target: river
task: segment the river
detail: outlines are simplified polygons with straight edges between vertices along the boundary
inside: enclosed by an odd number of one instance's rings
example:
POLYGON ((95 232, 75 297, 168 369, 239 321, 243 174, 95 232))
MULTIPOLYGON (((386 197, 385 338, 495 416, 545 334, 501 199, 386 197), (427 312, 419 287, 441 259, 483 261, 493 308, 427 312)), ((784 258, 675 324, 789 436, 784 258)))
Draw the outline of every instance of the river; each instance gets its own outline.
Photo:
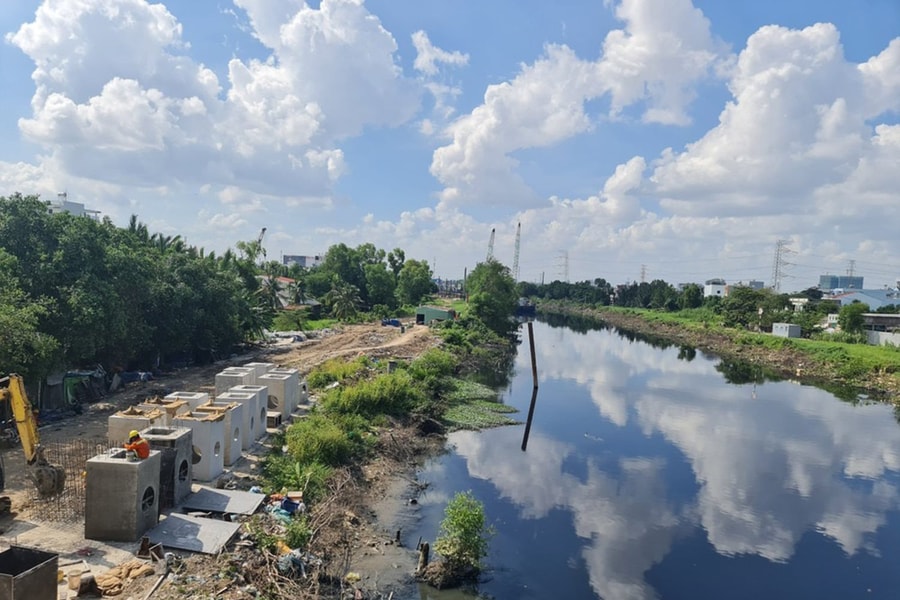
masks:
MULTIPOLYGON (((539 385, 527 449, 522 451, 524 425, 449 435, 447 453, 427 463, 419 477, 430 485, 419 501, 419 522, 408 535, 414 545, 418 535, 433 541, 448 500, 457 491, 471 490, 484 504, 487 518, 495 530, 479 592, 495 599, 715 600, 728 599, 896 599, 900 595, 900 431, 890 406, 842 400, 824 390, 787 381, 769 381, 738 365, 722 365, 718 359, 690 349, 653 345, 610 329, 594 329, 534 323, 539 385)), ((517 407, 522 421, 527 417, 533 385, 526 333, 510 385, 500 393, 502 402, 517 407)), ((461 592, 440 592, 421 586, 421 600, 447 600, 473 597, 461 592)))

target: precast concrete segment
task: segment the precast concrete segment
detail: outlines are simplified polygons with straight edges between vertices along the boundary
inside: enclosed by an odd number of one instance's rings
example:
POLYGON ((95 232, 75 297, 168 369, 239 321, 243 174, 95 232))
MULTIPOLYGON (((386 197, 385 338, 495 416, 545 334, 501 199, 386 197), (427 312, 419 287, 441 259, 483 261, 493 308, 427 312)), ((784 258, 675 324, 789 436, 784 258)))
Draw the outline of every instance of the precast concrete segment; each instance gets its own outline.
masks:
POLYGON ((270 370, 269 375, 276 374, 286 375, 289 377, 285 383, 285 395, 288 406, 288 415, 292 415, 296 410, 300 401, 300 381, 299 370, 294 368, 279 368, 281 367, 270 370))
POLYGON ((291 412, 291 400, 288 396, 291 392, 290 383, 292 376, 288 374, 274 373, 267 373, 257 379, 258 383, 267 387, 268 391, 268 398, 267 407, 269 412, 276 412, 280 414, 282 422, 287 422, 291 412))
POLYGON ((168 400, 156 397, 145 400, 136 407, 142 410, 155 409, 163 411, 166 417, 163 426, 170 427, 174 419, 177 415, 190 413, 191 407, 187 401, 181 400, 168 400))
POLYGON ((148 530, 158 523, 159 507, 161 455, 159 451, 151 451, 147 459, 135 461, 129 461, 124 450, 114 449, 108 453, 95 456, 87 461, 85 467, 85 538, 100 541, 114 541, 129 542, 137 540, 148 530))
POLYGON ((256 380, 257 374, 256 369, 252 367, 240 366, 232 366, 230 367, 226 367, 222 372, 244 373, 248 373, 250 375, 250 379, 246 384, 252 385, 256 385, 256 380))
POLYGON ((229 391, 221 394, 217 395, 216 401, 226 403, 238 403, 242 405, 242 426, 241 430, 242 436, 241 445, 241 449, 245 450, 249 449, 257 438, 257 428, 259 424, 259 416, 257 408, 259 404, 259 397, 258 393, 229 391))
POLYGON ((268 388, 263 385, 236 385, 228 390, 232 392, 245 393, 252 393, 257 396, 256 409, 256 417, 257 425, 255 431, 255 439, 259 439, 265 435, 266 431, 266 423, 268 407, 268 388))
POLYGON ((58 568, 58 554, 16 545, 13 545, 0 553, 0 600, 57 600, 58 596, 57 578, 58 568))
POLYGON ((107 438, 110 446, 120 446, 128 441, 130 431, 143 429, 156 426, 165 426, 167 419, 165 413, 154 408, 143 409, 139 407, 131 407, 108 416, 108 431, 107 438))
POLYGON ((212 401, 198 407, 195 412, 218 412, 224 415, 224 429, 225 435, 224 444, 224 465, 232 465, 242 457, 241 451, 243 443, 243 436, 242 432, 244 407, 240 402, 228 402, 212 401))
POLYGON ((240 385, 254 385, 255 375, 247 371, 232 371, 226 369, 216 374, 215 379, 215 392, 217 397, 222 393, 226 392, 232 387, 240 385))
POLYGON ((272 369, 276 367, 275 363, 263 362, 249 362, 242 366, 255 369, 257 377, 262 375, 268 372, 272 369))
POLYGON ((199 481, 212 481, 224 472, 224 446, 225 440, 224 415, 220 413, 193 412, 186 415, 179 415, 174 422, 174 426, 191 428, 192 432, 193 478, 199 481))
POLYGON ((196 407, 209 401, 209 394, 205 392, 196 392, 176 391, 169 394, 164 397, 165 400, 182 400, 187 402, 193 411, 196 407))
POLYGON ((160 512, 179 505, 192 491, 193 464, 192 466, 193 444, 192 429, 184 427, 153 427, 141 431, 141 436, 148 441, 152 450, 157 450, 161 453, 160 494, 160 512))

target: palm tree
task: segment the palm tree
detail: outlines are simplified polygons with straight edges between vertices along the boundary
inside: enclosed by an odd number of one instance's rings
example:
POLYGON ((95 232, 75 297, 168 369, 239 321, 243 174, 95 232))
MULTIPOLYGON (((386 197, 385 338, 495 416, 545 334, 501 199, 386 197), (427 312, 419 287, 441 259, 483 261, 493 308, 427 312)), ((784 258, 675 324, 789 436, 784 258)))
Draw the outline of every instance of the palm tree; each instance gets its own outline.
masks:
POLYGON ((346 320, 356 315, 361 301, 358 288, 355 286, 342 281, 336 278, 332 283, 331 289, 324 298, 326 303, 331 306, 331 311, 334 317, 341 320, 346 320))

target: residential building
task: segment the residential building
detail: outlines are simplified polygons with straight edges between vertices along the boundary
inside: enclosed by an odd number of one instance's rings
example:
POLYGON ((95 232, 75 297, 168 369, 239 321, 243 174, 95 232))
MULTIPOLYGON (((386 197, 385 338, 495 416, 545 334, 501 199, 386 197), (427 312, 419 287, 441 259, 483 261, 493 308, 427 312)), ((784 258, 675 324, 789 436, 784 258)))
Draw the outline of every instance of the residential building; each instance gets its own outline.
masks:
POLYGON ((703 289, 703 294, 704 298, 714 296, 719 297, 723 297, 727 296, 728 288, 724 279, 716 278, 705 281, 703 289))
POLYGON ((81 203, 67 201, 67 192, 62 192, 57 195, 57 200, 48 202, 48 211, 52 214, 68 213, 77 216, 84 216, 97 221, 99 220, 100 211, 86 209, 85 205, 81 203))
POLYGON ((288 266, 297 265, 304 268, 311 268, 320 266, 323 261, 323 257, 318 255, 314 256, 290 255, 283 255, 282 260, 283 265, 288 266))

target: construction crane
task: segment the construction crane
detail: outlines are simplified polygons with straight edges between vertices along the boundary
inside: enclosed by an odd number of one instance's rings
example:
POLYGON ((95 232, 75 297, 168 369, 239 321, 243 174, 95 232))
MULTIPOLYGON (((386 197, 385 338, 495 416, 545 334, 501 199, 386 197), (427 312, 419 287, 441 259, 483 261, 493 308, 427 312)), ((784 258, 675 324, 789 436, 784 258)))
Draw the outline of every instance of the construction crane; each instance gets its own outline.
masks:
POLYGON ((512 273, 514 281, 518 283, 519 275, 519 259, 520 249, 521 227, 520 221, 517 225, 513 265, 512 273))
POLYGON ((490 235, 489 242, 487 252, 486 262, 493 260, 494 256, 495 227, 494 229, 493 227, 490 235))
POLYGON ((266 257, 266 251, 263 245, 263 240, 267 230, 267 228, 263 226, 258 236, 257 243, 264 260, 266 257))

